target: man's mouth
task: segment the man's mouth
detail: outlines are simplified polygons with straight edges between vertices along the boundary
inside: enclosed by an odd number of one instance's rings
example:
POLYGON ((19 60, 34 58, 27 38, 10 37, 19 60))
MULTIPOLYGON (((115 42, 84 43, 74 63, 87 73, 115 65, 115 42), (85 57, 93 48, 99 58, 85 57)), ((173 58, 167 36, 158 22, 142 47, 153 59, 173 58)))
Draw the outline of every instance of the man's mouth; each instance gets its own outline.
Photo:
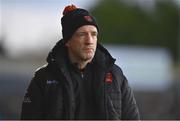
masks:
POLYGON ((95 51, 94 50, 93 48, 84 48, 84 51, 91 52, 95 51))

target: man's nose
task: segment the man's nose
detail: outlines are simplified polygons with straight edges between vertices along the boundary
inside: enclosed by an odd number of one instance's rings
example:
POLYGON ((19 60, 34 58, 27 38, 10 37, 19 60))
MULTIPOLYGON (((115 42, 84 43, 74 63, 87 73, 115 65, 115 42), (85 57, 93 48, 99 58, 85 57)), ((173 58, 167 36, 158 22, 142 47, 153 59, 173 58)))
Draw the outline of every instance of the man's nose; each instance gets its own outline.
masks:
POLYGON ((87 41, 85 41, 89 44, 93 43, 93 36, 90 34, 88 34, 87 37, 87 41))

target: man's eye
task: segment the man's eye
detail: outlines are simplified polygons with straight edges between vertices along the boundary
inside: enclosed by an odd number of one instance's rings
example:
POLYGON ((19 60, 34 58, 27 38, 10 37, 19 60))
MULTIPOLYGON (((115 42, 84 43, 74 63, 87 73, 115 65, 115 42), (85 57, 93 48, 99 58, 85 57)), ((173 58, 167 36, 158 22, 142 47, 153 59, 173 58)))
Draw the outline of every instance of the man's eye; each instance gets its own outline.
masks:
POLYGON ((86 35, 83 33, 78 34, 81 36, 82 36, 86 35))
POLYGON ((99 34, 95 33, 92 33, 92 36, 97 36, 99 34))
POLYGON ((77 35, 81 37, 81 36, 85 36, 85 33, 78 33, 77 35))

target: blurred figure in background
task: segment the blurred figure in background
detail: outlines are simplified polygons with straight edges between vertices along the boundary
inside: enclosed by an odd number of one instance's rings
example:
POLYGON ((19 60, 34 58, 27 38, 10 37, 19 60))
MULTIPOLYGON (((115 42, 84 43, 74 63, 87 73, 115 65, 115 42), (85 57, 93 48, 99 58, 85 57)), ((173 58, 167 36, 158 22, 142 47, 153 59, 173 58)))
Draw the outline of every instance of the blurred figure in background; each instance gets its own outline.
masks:
POLYGON ((48 64, 39 69, 36 73, 31 82, 25 95, 22 107, 21 119, 114 119, 119 120, 124 119, 139 120, 139 113, 133 93, 130 87, 126 78, 123 74, 121 69, 115 64, 115 60, 110 54, 102 45, 97 42, 97 37, 99 32, 99 28, 94 18, 87 10, 79 8, 73 5, 65 7, 63 12, 63 16, 61 20, 62 27, 63 39, 57 42, 57 43, 50 53, 47 59, 48 64))

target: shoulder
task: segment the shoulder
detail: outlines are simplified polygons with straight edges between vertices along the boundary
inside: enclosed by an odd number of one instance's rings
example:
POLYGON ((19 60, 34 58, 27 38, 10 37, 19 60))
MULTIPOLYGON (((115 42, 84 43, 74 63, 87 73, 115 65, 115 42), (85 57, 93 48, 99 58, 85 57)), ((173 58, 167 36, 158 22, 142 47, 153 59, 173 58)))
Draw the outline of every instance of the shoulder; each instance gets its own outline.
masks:
POLYGON ((61 73, 58 73, 61 71, 57 71, 58 69, 57 65, 53 64, 46 64, 42 66, 37 69, 34 75, 33 81, 34 80, 40 83, 46 83, 50 81, 58 80, 58 77, 60 77, 61 73))
POLYGON ((123 77, 124 76, 123 73, 122 69, 117 65, 115 64, 114 63, 111 69, 111 72, 116 76, 123 77))
POLYGON ((113 77, 114 77, 116 82, 120 87, 125 86, 123 85, 128 83, 126 78, 125 75, 124 75, 122 70, 118 65, 114 64, 111 69, 111 71, 113 75, 113 77))
POLYGON ((50 75, 52 75, 50 74, 54 72, 52 71, 56 69, 54 65, 52 64, 46 64, 36 69, 35 74, 35 75, 39 76, 43 75, 42 76, 50 75))
POLYGON ((39 88, 40 90, 44 90, 44 89, 48 83, 49 84, 51 81, 55 82, 53 81, 57 79, 56 78, 54 74, 50 69, 51 69, 51 65, 50 64, 46 64, 42 66, 37 69, 36 70, 33 77, 32 78, 30 82, 30 86, 34 88, 35 87, 39 88))
POLYGON ((34 76, 36 77, 40 77, 47 74, 48 66, 48 64, 46 64, 36 69, 34 76))
POLYGON ((36 71, 35 71, 33 76, 30 82, 30 86, 33 85, 31 86, 35 85, 34 86, 42 87, 39 85, 43 85, 43 83, 45 83, 47 72, 47 64, 44 65, 36 69, 36 71))
POLYGON ((48 81, 46 80, 50 80, 53 76, 52 77, 52 72, 50 70, 50 64, 46 64, 36 69, 36 72, 35 70, 34 75, 31 81, 32 83, 36 83, 36 84, 40 85, 44 84, 43 85, 48 81))

